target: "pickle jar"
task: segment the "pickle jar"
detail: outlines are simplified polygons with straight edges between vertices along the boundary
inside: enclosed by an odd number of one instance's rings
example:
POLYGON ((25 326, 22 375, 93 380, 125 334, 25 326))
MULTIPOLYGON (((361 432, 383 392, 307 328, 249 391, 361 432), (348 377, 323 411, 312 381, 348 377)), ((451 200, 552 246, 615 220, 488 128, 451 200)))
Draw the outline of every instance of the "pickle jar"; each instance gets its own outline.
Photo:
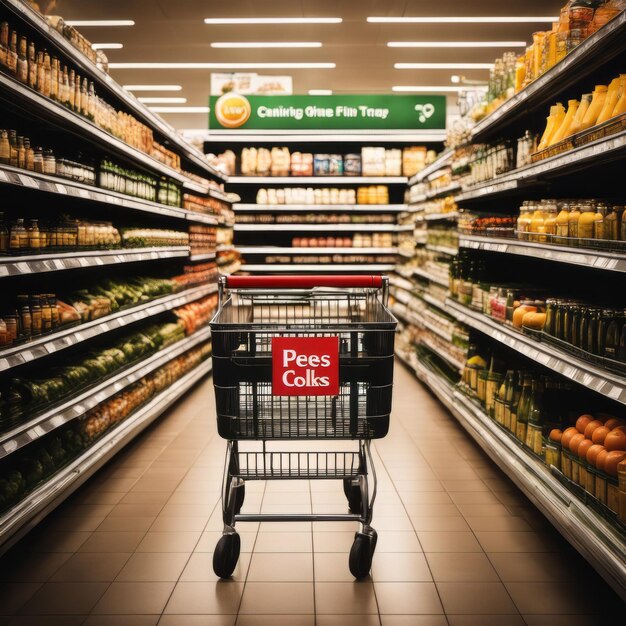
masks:
POLYGON ((597 328, 597 356, 605 356, 607 333, 615 318, 616 314, 615 310, 606 308, 601 311, 597 328))
POLYGON ((601 309, 597 308, 590 308, 588 313, 587 334, 586 348, 587 352, 596 355, 598 354, 598 333, 600 322, 601 309))
POLYGON ((546 315, 544 327, 543 331, 547 334, 552 336, 555 334, 556 318, 556 311, 558 300, 554 299, 546 299, 546 315))

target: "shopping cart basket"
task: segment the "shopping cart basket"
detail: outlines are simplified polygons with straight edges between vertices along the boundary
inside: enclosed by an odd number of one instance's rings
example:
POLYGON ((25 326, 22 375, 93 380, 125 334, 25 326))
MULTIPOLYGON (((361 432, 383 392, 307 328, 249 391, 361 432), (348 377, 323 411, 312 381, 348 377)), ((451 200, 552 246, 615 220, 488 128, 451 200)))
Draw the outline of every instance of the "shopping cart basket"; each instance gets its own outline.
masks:
POLYGON ((369 574, 377 536, 371 524, 376 491, 376 479, 370 447, 370 440, 386 436, 391 408, 396 320, 387 309, 388 279, 381 276, 258 276, 254 277, 221 277, 219 284, 219 309, 211 323, 213 351, 213 372, 219 435, 228 440, 222 494, 224 530, 213 555, 214 572, 223 579, 232 575, 240 553, 240 538, 235 529, 236 522, 355 521, 361 523, 348 558, 350 570, 357 579, 369 574), (244 500, 246 480, 341 479, 351 513, 327 514, 240 514, 244 500), (330 445, 328 440, 347 440, 355 443, 330 445), (315 444, 299 445, 299 440, 316 440, 315 444), (280 450, 268 449, 278 444, 280 450), (243 448, 256 445, 252 451, 243 448))

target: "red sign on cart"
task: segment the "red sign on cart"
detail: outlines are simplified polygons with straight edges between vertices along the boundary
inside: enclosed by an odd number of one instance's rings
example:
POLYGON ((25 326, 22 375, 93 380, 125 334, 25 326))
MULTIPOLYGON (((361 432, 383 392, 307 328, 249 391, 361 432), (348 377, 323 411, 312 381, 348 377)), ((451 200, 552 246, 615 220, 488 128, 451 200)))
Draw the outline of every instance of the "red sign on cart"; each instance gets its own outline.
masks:
POLYGON ((273 337, 272 342, 272 364, 273 370, 272 393, 277 396, 334 396, 339 394, 339 337, 273 337))

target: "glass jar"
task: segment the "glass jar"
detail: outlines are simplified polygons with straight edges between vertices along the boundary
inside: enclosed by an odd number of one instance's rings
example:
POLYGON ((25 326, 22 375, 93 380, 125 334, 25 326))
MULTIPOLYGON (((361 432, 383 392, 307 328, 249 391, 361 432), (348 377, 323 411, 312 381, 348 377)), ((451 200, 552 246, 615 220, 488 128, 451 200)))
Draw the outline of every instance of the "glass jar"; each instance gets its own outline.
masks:
POLYGON ((546 299, 546 315, 544 327, 543 332, 549 335, 553 336, 555 332, 556 322, 556 311, 558 300, 554 299, 546 299))

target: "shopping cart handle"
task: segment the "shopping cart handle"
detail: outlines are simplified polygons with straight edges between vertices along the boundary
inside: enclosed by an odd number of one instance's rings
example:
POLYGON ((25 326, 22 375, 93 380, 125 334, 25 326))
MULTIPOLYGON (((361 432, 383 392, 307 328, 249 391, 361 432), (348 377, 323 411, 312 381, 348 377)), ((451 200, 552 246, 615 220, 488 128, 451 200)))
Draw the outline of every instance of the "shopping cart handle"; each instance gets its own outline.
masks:
POLYGON ((359 288, 380 288, 383 284, 383 277, 379 275, 339 275, 275 276, 268 275, 264 276, 227 276, 225 282, 228 288, 287 289, 306 289, 318 287, 359 288))

